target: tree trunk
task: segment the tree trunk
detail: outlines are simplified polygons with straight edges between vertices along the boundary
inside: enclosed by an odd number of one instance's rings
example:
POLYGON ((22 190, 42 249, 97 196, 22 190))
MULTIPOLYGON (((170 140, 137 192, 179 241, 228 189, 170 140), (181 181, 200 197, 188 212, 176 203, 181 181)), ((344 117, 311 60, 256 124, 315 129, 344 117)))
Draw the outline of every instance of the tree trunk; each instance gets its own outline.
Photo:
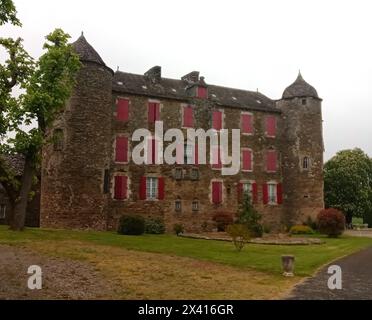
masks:
POLYGON ((34 174, 34 165, 32 160, 26 157, 24 166, 24 170, 21 182, 21 187, 19 197, 16 202, 14 208, 14 212, 12 221, 11 225, 11 229, 15 231, 21 231, 24 229, 27 209, 28 200, 30 191, 31 191, 34 174))

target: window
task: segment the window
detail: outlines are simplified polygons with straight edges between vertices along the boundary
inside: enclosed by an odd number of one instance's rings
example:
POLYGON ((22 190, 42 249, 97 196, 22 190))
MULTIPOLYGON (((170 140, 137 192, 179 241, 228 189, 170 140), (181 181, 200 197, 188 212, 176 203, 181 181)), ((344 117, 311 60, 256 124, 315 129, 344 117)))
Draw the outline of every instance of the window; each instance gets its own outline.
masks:
POLYGON ((221 204, 222 202, 222 182, 218 181, 213 181, 212 184, 212 202, 215 204, 221 204))
POLYGON ((159 121, 160 119, 160 104, 158 103, 154 103, 150 102, 148 105, 148 122, 151 123, 155 123, 155 121, 159 121))
POLYGON ((128 180, 128 176, 118 175, 116 177, 115 175, 115 180, 114 185, 115 183, 114 190, 114 199, 119 200, 123 200, 127 199, 128 180))
POLYGON ((277 152, 274 150, 269 150, 268 152, 267 150, 266 161, 266 171, 269 172, 276 172, 277 170, 277 152))
POLYGON ((64 137, 63 130, 61 129, 55 129, 53 133, 53 145, 54 151, 62 151, 64 147, 64 137))
POLYGON ((270 184, 272 183, 268 184, 268 198, 269 204, 276 204, 277 202, 277 185, 275 184, 270 184))
POLYGON ((307 100, 306 99, 302 99, 302 105, 306 105, 307 104, 307 100))
POLYGON ((238 185, 238 201, 241 202, 244 200, 245 195, 249 195, 250 198, 252 203, 257 203, 258 195, 257 186, 256 182, 246 181, 242 182, 241 181, 238 185))
POLYGON ((249 195, 251 198, 252 188, 252 183, 248 182, 244 182, 246 183, 242 183, 243 195, 249 195))
POLYGON ((180 199, 178 198, 175 202, 175 211, 177 212, 181 212, 182 210, 182 203, 180 199))
POLYGON ((154 200, 158 198, 158 180, 159 179, 155 178, 148 177, 146 180, 146 199, 149 200, 154 200))
POLYGON ((282 204, 283 200, 282 183, 271 182, 270 183, 264 184, 263 187, 263 203, 266 204, 274 205, 278 204, 282 204))
POLYGON ((194 201, 193 199, 192 206, 192 211, 199 211, 199 201, 195 199, 194 201))
POLYGON ((1 204, 0 207, 0 219, 5 219, 6 215, 6 206, 5 204, 1 204))
POLYGON ((129 115, 129 100, 127 99, 119 98, 117 99, 116 110, 116 117, 118 121, 122 121, 123 122, 128 121, 129 115))
POLYGON ((267 137, 275 137, 276 135, 276 125, 277 127, 276 121, 276 117, 274 116, 267 116, 265 119, 265 132, 267 137))
POLYGON ((190 179, 193 180, 199 180, 199 169, 197 168, 192 168, 190 171, 190 179))
POLYGON ((221 111, 215 110, 212 115, 212 128, 218 131, 220 131, 221 130, 223 126, 222 123, 223 113, 221 111))
POLYGON ((197 97, 203 99, 207 99, 208 95, 208 91, 206 87, 200 87, 200 85, 197 89, 197 97))
POLYGON ((252 151, 249 149, 243 149, 242 152, 242 170, 245 171, 252 171, 252 151))
POLYGON ((309 170, 310 166, 310 161, 309 157, 304 157, 303 159, 302 168, 305 170, 309 170))
POLYGON ((121 136, 116 138, 115 158, 116 163, 117 162, 124 163, 128 162, 128 137, 123 137, 121 136))
POLYGON ((175 168, 174 174, 174 178, 177 180, 181 180, 183 177, 183 169, 181 168, 175 168))
POLYGON ((194 125, 193 112, 193 108, 190 106, 184 106, 183 109, 183 125, 181 126, 188 128, 192 128, 194 125))
POLYGON ((253 134, 253 118, 252 114, 242 113, 241 118, 241 129, 243 134, 253 134))

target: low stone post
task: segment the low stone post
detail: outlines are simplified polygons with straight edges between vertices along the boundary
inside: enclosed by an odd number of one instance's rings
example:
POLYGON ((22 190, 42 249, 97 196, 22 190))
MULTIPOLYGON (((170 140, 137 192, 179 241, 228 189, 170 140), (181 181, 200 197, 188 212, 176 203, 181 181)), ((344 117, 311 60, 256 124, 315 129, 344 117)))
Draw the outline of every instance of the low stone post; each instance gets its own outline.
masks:
POLYGON ((291 277, 294 276, 294 265, 295 257, 292 255, 283 255, 282 257, 282 261, 283 275, 287 277, 291 277))

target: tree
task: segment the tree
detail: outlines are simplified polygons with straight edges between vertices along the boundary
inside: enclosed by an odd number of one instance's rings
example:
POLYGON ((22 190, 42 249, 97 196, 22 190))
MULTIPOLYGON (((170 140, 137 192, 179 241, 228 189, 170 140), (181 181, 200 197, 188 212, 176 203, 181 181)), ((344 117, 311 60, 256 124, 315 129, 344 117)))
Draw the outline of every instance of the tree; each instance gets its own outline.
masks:
MULTIPOLYGON (((0 43, 8 53, 9 58, 0 68, 0 122, 0 137, 3 141, 0 153, 14 153, 23 154, 25 161, 22 179, 18 185, 14 182, 11 172, 7 167, 4 160, 0 160, 0 174, 1 180, 12 202, 13 214, 11 229, 21 231, 24 227, 27 204, 36 172, 40 159, 42 145, 51 141, 46 140, 47 129, 53 122, 58 114, 63 108, 72 91, 75 81, 75 77, 81 65, 78 56, 68 42, 70 36, 58 28, 47 36, 43 48, 46 52, 35 62, 22 47, 22 39, 0 39, 0 43), (13 95, 13 90, 17 85, 23 92, 17 97, 13 95), (25 126, 35 124, 32 129, 26 131, 25 126), (11 131, 13 138, 6 137, 11 131)), ((18 25, 21 25, 16 16, 16 12, 12 0, 0 0, 0 4, 4 4, 0 12, 1 24, 8 22, 18 25)))
POLYGON ((246 225, 252 237, 261 237, 263 233, 263 227, 260 222, 262 217, 257 210, 253 207, 250 195, 247 193, 245 193, 243 199, 242 203, 240 206, 238 214, 238 218, 237 223, 240 224, 246 225))
POLYGON ((372 204, 372 161, 361 149, 357 148, 351 150, 344 150, 339 152, 325 164, 324 171, 324 184, 325 202, 326 208, 336 208, 340 210, 345 214, 347 225, 351 225, 353 217, 364 217, 367 212, 369 212, 372 204))

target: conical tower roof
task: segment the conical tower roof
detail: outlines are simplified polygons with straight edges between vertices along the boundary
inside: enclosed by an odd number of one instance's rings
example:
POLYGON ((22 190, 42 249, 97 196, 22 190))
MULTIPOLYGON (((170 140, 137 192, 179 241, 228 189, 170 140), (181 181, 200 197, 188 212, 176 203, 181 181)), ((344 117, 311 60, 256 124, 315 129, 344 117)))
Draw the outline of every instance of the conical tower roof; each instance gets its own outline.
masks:
POLYGON ((296 97, 313 97, 319 99, 319 97, 317 92, 315 88, 306 82, 303 78, 300 72, 295 82, 285 89, 285 90, 282 97, 284 99, 288 99, 296 97))
POLYGON ((81 36, 72 44, 72 45, 76 52, 79 56, 81 61, 86 62, 93 62, 101 65, 106 66, 104 62, 100 56, 94 48, 88 43, 82 32, 81 36))

